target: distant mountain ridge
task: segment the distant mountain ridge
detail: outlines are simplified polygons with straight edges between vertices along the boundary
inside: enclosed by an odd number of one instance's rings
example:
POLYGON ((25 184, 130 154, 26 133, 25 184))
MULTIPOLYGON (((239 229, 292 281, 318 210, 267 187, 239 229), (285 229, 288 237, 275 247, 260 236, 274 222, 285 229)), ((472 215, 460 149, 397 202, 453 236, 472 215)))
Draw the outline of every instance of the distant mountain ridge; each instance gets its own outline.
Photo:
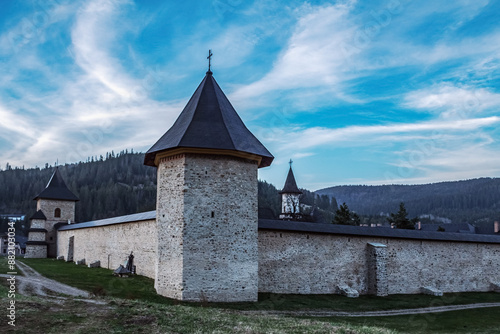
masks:
MULTIPOLYGON (((378 220, 368 220, 375 223, 386 220, 379 215, 397 211, 400 202, 404 201, 411 216, 432 215, 433 222, 447 222, 448 218, 454 223, 492 222, 500 219, 500 178, 482 178, 472 180, 408 186, 396 185, 372 186, 340 186, 327 188, 314 192, 318 195, 328 195, 316 198, 314 193, 303 189, 301 203, 323 209, 321 220, 326 223, 331 222, 336 206, 346 202, 350 209, 362 215, 380 216, 378 220), (329 201, 328 196, 336 197, 337 201, 329 201)), ((60 170, 69 188, 80 200, 76 206, 76 221, 81 222, 118 216, 152 210, 156 208, 156 168, 144 166, 144 154, 124 151, 117 154, 109 153, 104 157, 93 157, 84 162, 60 166, 60 170)), ((53 167, 47 165, 43 168, 14 168, 7 164, 4 170, 0 170, 0 213, 25 214, 28 218, 35 212, 36 204, 32 199, 44 189, 53 171, 53 167)), ((259 180, 259 215, 271 219, 279 216, 281 199, 275 186, 259 180)), ((0 220, 0 232, 5 228, 4 223, 0 220)))
POLYGON ((500 219, 500 178, 480 178, 468 180, 444 182, 420 185, 392 185, 370 186, 359 185, 353 186, 336 186, 317 190, 316 194, 336 197, 338 204, 347 203, 350 209, 362 215, 382 215, 392 212, 396 212, 400 202, 404 202, 408 211, 411 216, 431 215, 434 217, 449 218, 453 223, 493 222, 500 219))

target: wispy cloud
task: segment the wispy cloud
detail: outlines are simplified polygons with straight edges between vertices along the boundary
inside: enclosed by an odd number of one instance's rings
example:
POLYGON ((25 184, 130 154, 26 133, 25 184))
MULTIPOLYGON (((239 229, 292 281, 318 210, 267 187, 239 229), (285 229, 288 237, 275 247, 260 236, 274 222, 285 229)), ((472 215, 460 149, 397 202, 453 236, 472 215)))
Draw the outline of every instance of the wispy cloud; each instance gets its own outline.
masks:
POLYGON ((261 79, 239 89, 232 95, 236 100, 243 99, 250 99, 256 96, 262 96, 277 90, 317 87, 327 85, 331 87, 331 93, 335 93, 333 88, 340 82, 339 77, 344 75, 346 58, 339 49, 344 40, 344 36, 351 33, 356 27, 346 19, 352 4, 347 3, 330 6, 322 6, 315 9, 305 5, 300 9, 306 12, 299 20, 285 50, 280 54, 271 71, 261 79))
POLYGON ((448 83, 442 83, 419 90, 408 93, 405 99, 406 101, 405 106, 412 109, 416 109, 431 112, 439 112, 441 117, 445 118, 456 117, 464 118, 484 111, 496 107, 500 107, 500 94, 493 92, 486 88, 475 87, 467 85, 458 86, 448 83))
MULTIPOLYGON (((425 133, 435 132, 440 135, 445 131, 469 131, 500 123, 500 117, 493 116, 491 117, 462 120, 442 121, 435 121, 416 123, 408 123, 385 125, 363 126, 353 126, 337 129, 333 129, 318 127, 309 128, 297 131, 291 131, 285 139, 287 143, 283 146, 287 148, 306 149, 323 145, 330 145, 336 143, 346 143, 355 144, 361 142, 366 145, 367 141, 394 139, 394 137, 385 137, 386 135, 395 134, 400 134, 398 139, 404 142, 406 134, 425 133)), ((411 135, 410 140, 415 139, 411 135)))
POLYGON ((0 32, 0 142, 0 160, 15 165, 42 165, 46 162, 73 162, 114 150, 129 148, 145 150, 169 128, 200 81, 206 66, 205 52, 210 48, 216 55, 213 63, 217 79, 249 127, 275 155, 277 168, 262 172, 272 182, 281 183, 283 176, 279 170, 292 157, 299 168, 308 163, 307 182, 317 188, 332 181, 330 165, 341 159, 346 169, 336 177, 368 183, 380 181, 385 171, 392 171, 421 150, 420 143, 436 148, 422 162, 413 166, 414 175, 398 175, 399 180, 423 181, 471 175, 500 175, 495 167, 500 105, 500 28, 491 19, 498 10, 498 4, 486 1, 418 2, 406 1, 372 2, 363 0, 336 2, 270 1, 232 2, 222 9, 212 4, 168 2, 160 3, 126 0, 38 2, 33 6, 6 7, 6 22, 0 32))

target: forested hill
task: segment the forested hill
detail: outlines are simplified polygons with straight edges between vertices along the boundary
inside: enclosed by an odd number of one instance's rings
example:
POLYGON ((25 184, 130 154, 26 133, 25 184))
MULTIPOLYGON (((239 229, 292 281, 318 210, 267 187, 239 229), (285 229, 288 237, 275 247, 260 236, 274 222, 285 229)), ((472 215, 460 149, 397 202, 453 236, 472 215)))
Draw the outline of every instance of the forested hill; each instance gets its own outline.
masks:
POLYGON ((419 185, 393 185, 371 186, 339 186, 327 188, 316 191, 317 194, 332 196, 336 198, 339 204, 346 202, 351 209, 362 215, 378 215, 397 211, 400 202, 404 202, 410 216, 431 215, 448 218, 455 223, 500 220, 500 178, 481 178, 470 180, 419 185))
MULTIPOLYGON (((58 167, 69 189, 78 196, 80 200, 76 205, 76 221, 86 221, 146 211, 155 209, 156 197, 156 168, 143 165, 144 154, 122 152, 116 155, 114 153, 106 154, 106 157, 92 158, 88 161, 58 167)), ((43 168, 21 169, 8 166, 0 174, 0 213, 10 214, 15 213, 27 214, 28 218, 35 212, 36 204, 32 199, 45 188, 55 168, 47 166, 43 168)))
MULTIPOLYGON (((117 154, 109 153, 104 157, 93 157, 84 162, 59 166, 62 175, 69 189, 79 197, 80 201, 76 203, 76 222, 82 222, 153 210, 156 206, 156 168, 143 165, 144 154, 125 152, 117 154)), ((7 164, 4 170, 0 171, 0 214, 26 214, 28 219, 36 210, 36 204, 33 200, 46 186, 55 168, 48 165, 42 168, 36 168, 26 169, 13 167, 7 164)), ((259 181, 259 213, 266 218, 274 218, 279 215, 280 207, 280 197, 276 188, 272 185, 259 181)), ((303 202, 314 202, 314 193, 305 191, 306 196, 303 202)), ((326 207, 330 203, 325 195, 326 201, 318 203, 319 208, 326 207)), ((6 222, 0 219, 0 232, 6 230, 6 222)), ((24 223, 25 230, 29 225, 24 223)))
MULTIPOLYGON (((316 208, 314 221, 331 222, 337 204, 347 203, 350 209, 362 215, 379 215, 397 211, 400 201, 404 201, 411 216, 427 214, 448 218, 455 222, 491 221, 500 219, 500 179, 483 178, 473 180, 409 186, 339 186, 316 191, 323 196, 318 197, 313 193, 303 189, 302 203, 316 208), (334 196, 337 200, 331 200, 325 195, 334 196)), ((117 216, 152 210, 156 208, 156 168, 143 166, 144 154, 126 152, 112 153, 102 157, 94 157, 85 162, 60 166, 60 170, 68 186, 81 199, 76 205, 76 221, 80 222, 117 216)), ((32 199, 44 189, 54 169, 50 166, 28 169, 12 167, 8 165, 0 173, 0 214, 26 214, 28 218, 35 212, 36 204, 32 199)), ((259 216, 266 218, 277 217, 280 211, 280 197, 276 188, 271 184, 259 181, 259 216)))

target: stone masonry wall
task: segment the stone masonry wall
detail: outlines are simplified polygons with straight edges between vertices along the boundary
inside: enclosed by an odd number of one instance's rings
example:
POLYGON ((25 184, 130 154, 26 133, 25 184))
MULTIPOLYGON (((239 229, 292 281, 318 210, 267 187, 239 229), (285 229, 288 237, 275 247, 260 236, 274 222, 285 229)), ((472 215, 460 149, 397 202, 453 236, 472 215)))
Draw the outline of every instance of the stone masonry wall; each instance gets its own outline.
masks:
POLYGON ((46 237, 46 233, 44 232, 29 232, 29 241, 44 241, 45 243, 46 237))
POLYGON ((367 284, 366 247, 366 241, 358 238, 340 237, 335 238, 330 235, 277 231, 259 230, 259 292, 265 292, 299 294, 332 294, 337 292, 337 285, 346 284, 359 291, 364 291, 367 284))
POLYGON ((75 218, 75 202, 73 201, 49 200, 47 199, 37 199, 37 210, 42 210, 47 219, 47 221, 66 222, 69 220, 74 224, 75 218), (61 209, 61 217, 54 217, 56 207, 57 208, 61 209))
POLYGON ((46 227, 45 220, 39 219, 32 219, 31 222, 30 227, 33 228, 44 228, 46 227))
POLYGON ((257 301, 258 275, 257 230, 257 162, 231 157, 187 154, 161 160, 158 170, 158 196, 157 207, 159 247, 158 268, 156 286, 158 293, 169 297, 186 300, 233 301, 257 301))
POLYGON ((137 274, 146 276, 151 278, 155 278, 156 244, 156 220, 145 221, 133 222, 72 230, 58 231, 58 236, 57 241, 58 249, 57 256, 63 256, 67 260, 68 252, 69 238, 74 235, 74 261, 85 259, 87 264, 99 260, 103 268, 115 269, 126 261, 131 251, 133 251, 134 259, 134 263, 137 267, 137 274))
POLYGON ((74 223, 75 206, 75 202, 73 201, 50 200, 46 199, 39 199, 37 202, 37 210, 41 210, 45 215, 47 219, 44 227, 47 231, 46 237, 47 247, 47 257, 55 258, 57 254, 57 233, 54 229, 54 225, 60 222, 66 222, 69 220, 74 223), (61 211, 60 217, 55 217, 55 211, 58 207, 61 211))
POLYGON ((162 159, 157 169, 157 202, 156 206, 157 218, 157 233, 158 255, 156 259, 156 267, 155 288, 158 294, 171 298, 178 299, 182 299, 183 283, 183 238, 184 220, 183 216, 184 206, 183 194, 186 189, 184 185, 184 155, 178 155, 162 159))
POLYGON ((490 291, 491 282, 496 280, 500 272, 500 244, 434 241, 336 235, 264 230, 259 230, 259 292, 314 294, 336 293, 336 285, 346 284, 364 294, 370 293, 369 275, 370 265, 368 243, 379 243, 387 246, 382 258, 386 261, 385 265, 388 294, 413 294, 420 293, 420 288, 426 286, 434 287, 444 292, 475 291, 490 291))
POLYGON ((45 245, 27 245, 26 249, 25 258, 46 258, 47 256, 47 246, 45 245))
POLYGON ((387 296, 388 294, 387 260, 387 246, 382 244, 369 242, 367 249, 367 266, 368 270, 367 291, 368 294, 372 294, 378 296, 387 296))

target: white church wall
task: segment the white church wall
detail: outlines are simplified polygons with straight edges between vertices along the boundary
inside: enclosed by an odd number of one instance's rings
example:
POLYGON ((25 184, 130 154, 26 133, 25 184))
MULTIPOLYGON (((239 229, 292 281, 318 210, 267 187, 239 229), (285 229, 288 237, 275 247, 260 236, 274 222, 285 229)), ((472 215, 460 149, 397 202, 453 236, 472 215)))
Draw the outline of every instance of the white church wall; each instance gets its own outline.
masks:
POLYGON ((69 238, 74 235, 74 252, 73 257, 74 261, 85 259, 87 264, 96 261, 100 261, 102 267, 115 270, 120 264, 125 263, 131 251, 133 251, 134 259, 134 263, 137 267, 137 274, 153 278, 155 277, 155 268, 157 241, 156 232, 156 220, 149 220, 145 221, 131 222, 126 223, 59 231, 57 240, 58 248, 57 256, 63 256, 67 260, 68 252, 69 238))

